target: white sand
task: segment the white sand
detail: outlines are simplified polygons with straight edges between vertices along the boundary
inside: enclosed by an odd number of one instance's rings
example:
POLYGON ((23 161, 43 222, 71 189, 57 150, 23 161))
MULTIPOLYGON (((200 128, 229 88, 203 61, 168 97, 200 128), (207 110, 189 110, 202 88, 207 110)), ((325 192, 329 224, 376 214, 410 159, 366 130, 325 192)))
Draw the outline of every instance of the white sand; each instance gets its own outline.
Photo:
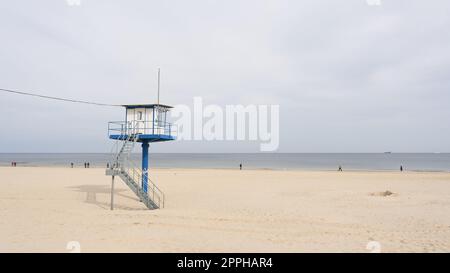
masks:
POLYGON ((152 171, 152 177, 166 194, 166 209, 148 211, 119 178, 116 182, 116 210, 110 212, 110 177, 104 176, 104 169, 92 169, 1 167, 0 172, 0 252, 68 252, 66 246, 69 241, 79 241, 83 252, 345 252, 368 252, 366 246, 369 241, 379 241, 382 252, 450 252, 450 173, 339 172, 203 170, 160 169, 152 171), (392 195, 379 194, 390 190, 392 195))

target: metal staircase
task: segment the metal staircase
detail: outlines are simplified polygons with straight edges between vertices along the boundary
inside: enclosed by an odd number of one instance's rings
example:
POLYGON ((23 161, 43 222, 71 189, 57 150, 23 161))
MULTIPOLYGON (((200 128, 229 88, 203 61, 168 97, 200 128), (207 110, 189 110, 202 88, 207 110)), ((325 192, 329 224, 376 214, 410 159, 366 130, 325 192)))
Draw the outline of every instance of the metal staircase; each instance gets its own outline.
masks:
POLYGON ((121 134, 114 147, 117 152, 113 153, 113 157, 106 172, 107 175, 120 177, 125 183, 146 206, 149 209, 158 209, 164 207, 164 194, 149 177, 147 173, 143 173, 141 169, 131 160, 131 155, 136 143, 139 139, 139 125, 135 122, 130 122, 121 130, 121 134), (147 192, 144 191, 142 183, 143 177, 147 179, 148 183, 147 188, 147 192))

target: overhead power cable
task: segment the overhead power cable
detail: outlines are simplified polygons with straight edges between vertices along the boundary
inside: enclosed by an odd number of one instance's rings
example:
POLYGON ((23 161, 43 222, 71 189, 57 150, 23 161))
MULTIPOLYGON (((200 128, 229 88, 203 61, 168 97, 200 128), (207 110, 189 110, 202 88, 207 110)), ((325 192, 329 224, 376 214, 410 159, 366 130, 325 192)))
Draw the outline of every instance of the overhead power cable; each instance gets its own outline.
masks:
POLYGON ((24 92, 22 91, 12 90, 0 88, 0 91, 16 94, 37 97, 47 99, 63 101, 67 102, 78 103, 94 105, 101 106, 110 106, 114 107, 121 106, 121 105, 110 104, 94 102, 90 101, 77 100, 73 99, 64 98, 49 96, 33 93, 24 92))

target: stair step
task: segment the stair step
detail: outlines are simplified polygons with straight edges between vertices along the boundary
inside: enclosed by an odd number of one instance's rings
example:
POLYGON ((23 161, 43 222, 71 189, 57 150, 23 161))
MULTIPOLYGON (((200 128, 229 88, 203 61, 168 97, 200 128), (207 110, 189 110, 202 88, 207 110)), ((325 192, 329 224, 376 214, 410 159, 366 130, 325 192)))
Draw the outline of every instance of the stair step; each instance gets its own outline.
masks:
POLYGON ((126 172, 132 170, 133 172, 137 171, 137 176, 139 180, 142 175, 142 173, 140 169, 132 164, 132 161, 129 160, 129 155, 132 151, 134 147, 136 142, 139 137, 127 137, 123 139, 123 144, 119 152, 115 157, 115 163, 113 163, 113 167, 116 162, 121 169, 115 169, 118 171, 113 173, 116 173, 135 194, 139 198, 140 198, 147 208, 152 209, 157 209, 164 206, 164 196, 162 192, 149 180, 149 188, 150 192, 145 193, 140 186, 141 182, 142 181, 136 181, 126 172), (127 169, 122 168, 126 167, 130 165, 133 165, 127 169), (155 197, 155 195, 157 199, 153 200, 155 197))

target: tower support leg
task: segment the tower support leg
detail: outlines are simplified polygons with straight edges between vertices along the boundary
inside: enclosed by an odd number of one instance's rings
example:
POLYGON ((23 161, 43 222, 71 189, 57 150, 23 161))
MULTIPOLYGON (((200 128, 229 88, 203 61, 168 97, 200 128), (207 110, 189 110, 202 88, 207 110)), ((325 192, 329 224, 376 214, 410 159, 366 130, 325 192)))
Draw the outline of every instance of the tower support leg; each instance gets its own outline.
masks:
POLYGON ((145 193, 147 193, 148 185, 148 157, 149 143, 147 142, 143 142, 142 145, 142 188, 145 193))
POLYGON ((111 210, 115 209, 114 208, 114 178, 115 178, 113 174, 112 178, 111 191, 111 210))

